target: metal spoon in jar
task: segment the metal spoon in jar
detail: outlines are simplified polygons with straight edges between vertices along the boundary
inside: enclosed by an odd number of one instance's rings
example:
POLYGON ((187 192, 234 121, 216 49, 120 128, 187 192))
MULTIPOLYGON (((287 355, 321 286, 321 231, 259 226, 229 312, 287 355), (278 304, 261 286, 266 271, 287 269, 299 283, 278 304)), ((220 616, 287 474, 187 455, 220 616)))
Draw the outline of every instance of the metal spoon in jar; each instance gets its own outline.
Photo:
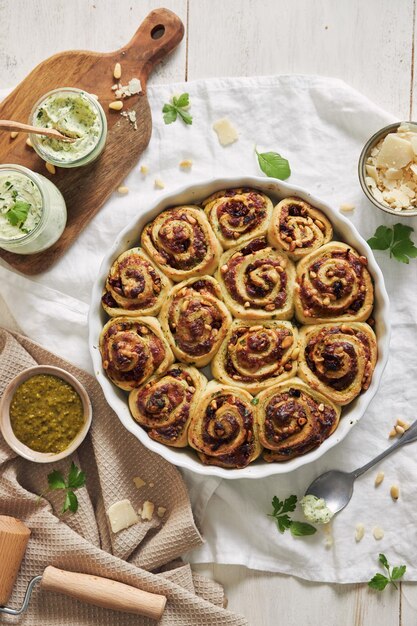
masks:
POLYGON ((68 142, 69 143, 76 141, 76 138, 70 137, 61 133, 55 129, 39 127, 26 124, 10 120, 0 120, 0 130, 14 131, 21 132, 25 132, 34 134, 38 134, 68 142))
POLYGON ((312 495, 325 500, 327 506, 334 514, 346 507, 352 497, 354 484, 355 479, 363 474, 380 461, 404 445, 417 440, 417 421, 415 421, 401 437, 398 441, 363 466, 351 472, 344 472, 336 470, 329 471, 321 475, 313 481, 307 489, 304 495, 312 495))

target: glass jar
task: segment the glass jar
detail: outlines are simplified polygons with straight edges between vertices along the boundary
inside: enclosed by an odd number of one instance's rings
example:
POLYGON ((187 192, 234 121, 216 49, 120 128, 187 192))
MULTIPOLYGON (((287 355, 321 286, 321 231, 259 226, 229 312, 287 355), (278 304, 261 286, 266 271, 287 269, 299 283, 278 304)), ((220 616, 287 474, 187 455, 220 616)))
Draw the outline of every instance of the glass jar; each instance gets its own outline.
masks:
POLYGON ((59 239, 66 225, 67 214, 65 202, 61 193, 53 183, 45 177, 22 166, 14 164, 1 164, 0 169, 0 248, 18 254, 31 254, 43 251, 51 246, 59 239), (23 217, 18 208, 24 209, 30 206, 24 222, 13 224, 19 216, 23 217), (13 210, 13 221, 5 215, 13 210))
POLYGON ((40 135, 30 134, 30 139, 34 149, 41 158, 54 165, 63 168, 70 168, 84 166, 94 161, 100 155, 104 148, 107 136, 107 120, 103 109, 95 97, 80 89, 72 88, 62 88, 53 90, 42 96, 34 106, 29 117, 29 124, 42 127, 53 128, 70 137, 77 137, 76 142, 66 142, 61 140, 40 135))

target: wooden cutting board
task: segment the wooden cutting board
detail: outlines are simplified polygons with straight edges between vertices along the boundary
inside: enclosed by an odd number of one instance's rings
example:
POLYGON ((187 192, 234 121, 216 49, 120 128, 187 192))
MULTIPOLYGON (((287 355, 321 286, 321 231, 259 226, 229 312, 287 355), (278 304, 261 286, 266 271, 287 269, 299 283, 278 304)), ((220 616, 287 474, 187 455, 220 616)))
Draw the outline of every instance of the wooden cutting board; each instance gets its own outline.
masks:
POLYGON ((68 212, 67 226, 61 238, 49 250, 33 255, 20 255, 0 250, 0 256, 16 269, 26 274, 36 274, 49 268, 67 249, 137 162, 140 155, 149 143, 152 126, 151 113, 146 94, 147 79, 156 64, 175 48, 183 38, 184 28, 180 19, 168 9, 159 9, 151 12, 142 23, 130 42, 124 47, 114 52, 100 53, 85 51, 68 51, 52 56, 37 66, 0 105, 0 118, 26 122, 34 104, 42 95, 53 89, 64 87, 77 87, 97 95, 107 117, 108 131, 106 146, 98 160, 88 166, 70 169, 57 169, 55 175, 49 175, 44 162, 26 143, 27 135, 21 132, 13 141, 8 132, 0 132, 0 163, 11 163, 23 165, 50 178, 64 195, 68 212), (111 87, 116 81, 113 76, 115 62, 120 62, 122 69, 121 84, 126 85, 133 76, 140 79, 143 91, 124 100, 124 110, 135 110, 137 118, 137 129, 118 112, 109 110, 109 103, 115 99, 111 87))

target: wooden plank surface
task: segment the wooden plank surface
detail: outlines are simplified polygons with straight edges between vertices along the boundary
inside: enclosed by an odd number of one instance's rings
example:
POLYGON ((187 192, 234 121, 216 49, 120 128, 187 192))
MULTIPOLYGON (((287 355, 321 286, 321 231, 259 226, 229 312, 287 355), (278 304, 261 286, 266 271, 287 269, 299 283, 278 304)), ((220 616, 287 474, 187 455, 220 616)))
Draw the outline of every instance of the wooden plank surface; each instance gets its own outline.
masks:
MULTIPOLYGON (((150 83, 162 83, 215 76, 308 72, 339 77, 366 94, 381 106, 403 118, 411 116, 411 100, 417 113, 417 90, 411 99, 413 44, 415 33, 415 0, 288 0, 117 0, 30 0, 0 0, 0 87, 13 86, 44 58, 57 51, 74 48, 108 51, 119 47, 132 36, 138 23, 153 9, 163 5, 176 12, 186 25, 186 40, 152 76, 150 83)), ((382 594, 369 591, 365 585, 331 585, 312 583, 281 575, 253 571, 239 566, 221 565, 199 565, 195 569, 214 577, 225 586, 231 608, 246 615, 251 626, 273 626, 277 624, 315 626, 415 626, 417 619, 417 585, 403 584, 401 593, 386 591, 382 594)), ((13 324, 0 301, 0 322, 13 324)))

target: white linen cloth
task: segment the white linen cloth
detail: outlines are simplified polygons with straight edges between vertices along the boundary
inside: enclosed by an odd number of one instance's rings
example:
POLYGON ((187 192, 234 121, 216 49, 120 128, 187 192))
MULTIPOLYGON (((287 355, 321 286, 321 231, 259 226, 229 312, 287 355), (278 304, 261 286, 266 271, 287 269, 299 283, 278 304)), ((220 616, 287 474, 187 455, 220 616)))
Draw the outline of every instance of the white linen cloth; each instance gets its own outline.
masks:
MULTIPOLYGON (((337 208, 342 203, 353 203, 357 209, 349 216, 365 238, 369 238, 379 224, 405 223, 416 226, 417 220, 392 217, 373 208, 362 194, 357 177, 357 163, 362 146, 373 132, 396 119, 339 80, 321 77, 292 75, 275 77, 215 79, 150 88, 148 93, 153 115, 152 141, 139 162, 149 167, 149 176, 142 177, 137 166, 126 179, 129 195, 114 194, 57 264, 41 275, 27 278, 0 264, 0 293, 21 330, 36 342, 92 372, 87 340, 87 316, 91 289, 104 254, 120 230, 162 192, 154 188, 154 178, 161 177, 166 191, 214 177, 260 174, 254 150, 279 152, 289 160, 293 172, 289 181, 308 190, 337 208), (172 95, 186 91, 190 94, 193 126, 185 126, 181 120, 165 126, 160 108, 172 95), (239 141, 223 149, 212 129, 213 121, 226 115, 239 132, 239 141), (193 160, 192 171, 182 171, 178 164, 183 159, 193 160)), ((350 471, 369 460, 389 445, 388 434, 398 416, 411 422, 415 417, 417 356, 417 260, 403 266, 384 252, 375 253, 382 268, 391 302, 392 337, 390 358, 378 392, 365 416, 343 441, 321 459, 289 475, 259 480, 221 480, 185 473, 195 511, 207 543, 186 556, 192 562, 240 563, 252 568, 286 573, 317 581, 342 582, 367 581, 378 569, 378 552, 384 552, 393 564, 405 563, 408 567, 405 579, 417 580, 416 560, 417 552, 417 496, 414 479, 417 474, 417 448, 410 444, 382 463, 386 478, 380 487, 374 488, 375 468, 357 481, 351 505, 332 522, 333 546, 325 547, 327 536, 322 529, 314 536, 294 539, 289 532, 281 536, 269 514, 273 494, 283 498, 295 493, 300 497, 313 478, 332 467, 350 471), (355 543, 355 524, 363 522, 366 533, 361 543, 355 543), (400 499, 393 503, 389 491, 393 483, 400 485, 400 499), (379 542, 373 538, 372 528, 380 525, 386 534, 379 542)), ((293 517, 303 519, 299 508, 293 517)))

